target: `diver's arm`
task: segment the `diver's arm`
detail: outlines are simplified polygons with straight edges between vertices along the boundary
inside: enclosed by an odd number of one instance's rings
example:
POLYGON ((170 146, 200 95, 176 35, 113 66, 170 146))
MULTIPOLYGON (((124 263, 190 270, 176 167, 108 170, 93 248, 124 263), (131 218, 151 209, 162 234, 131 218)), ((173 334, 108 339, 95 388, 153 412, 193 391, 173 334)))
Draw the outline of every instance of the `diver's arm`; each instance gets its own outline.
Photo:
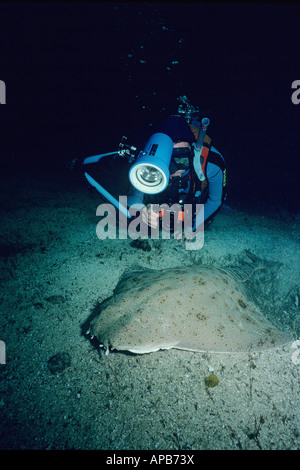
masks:
MULTIPOLYGON (((209 191, 208 198, 206 202, 203 207, 204 213, 204 222, 210 217, 218 210, 222 203, 223 181, 223 173, 221 169, 216 165, 212 163, 208 163, 207 168, 207 177, 209 184, 209 191)), ((197 217, 193 227, 193 231, 196 230, 198 225, 201 220, 201 217, 197 217)))
POLYGON ((215 165, 211 164, 218 169, 216 173, 212 176, 207 175, 209 183, 209 191, 208 198, 204 206, 204 221, 208 219, 222 204, 223 180, 223 174, 222 170, 215 165))
POLYGON ((136 189, 131 185, 131 186, 127 194, 127 204, 129 211, 131 215, 136 215, 136 210, 141 211, 142 217, 142 221, 149 226, 156 228, 158 224, 158 219, 159 217, 157 213, 153 211, 150 204, 147 206, 144 205, 144 200, 145 194, 140 191, 136 189))
MULTIPOLYGON (((208 199, 206 203, 209 204, 204 208, 206 209, 205 220, 206 220, 213 215, 215 211, 219 209, 222 204, 223 196, 223 180, 224 176, 223 172, 217 164, 208 161, 207 168, 207 177, 210 185, 208 199)), ((218 154, 222 159, 225 162, 222 155, 215 147, 211 146, 210 152, 213 154, 218 154)))

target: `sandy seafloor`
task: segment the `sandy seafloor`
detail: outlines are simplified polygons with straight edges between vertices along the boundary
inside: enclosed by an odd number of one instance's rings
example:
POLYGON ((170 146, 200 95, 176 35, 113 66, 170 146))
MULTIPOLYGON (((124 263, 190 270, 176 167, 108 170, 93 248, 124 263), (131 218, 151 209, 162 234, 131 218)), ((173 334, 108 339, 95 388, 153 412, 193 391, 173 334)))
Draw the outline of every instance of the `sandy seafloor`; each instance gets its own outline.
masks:
POLYGON ((299 291, 300 256, 299 251, 299 217, 283 211, 267 215, 241 208, 233 212, 220 212, 205 234, 204 247, 198 251, 187 251, 183 243, 173 240, 149 241, 149 252, 130 245, 133 240, 99 240, 96 235, 96 206, 103 201, 95 193, 73 182, 53 181, 45 179, 10 179, 2 183, 1 246, 1 300, 0 339, 6 343, 6 364, 0 365, 0 448, 5 449, 82 449, 131 450, 264 449, 300 449, 300 363, 297 351, 289 344, 264 352, 229 354, 198 353, 176 350, 161 351, 143 355, 99 352, 82 333, 81 326, 87 319, 96 303, 111 295, 122 273, 136 265, 158 269, 202 263, 223 266, 235 265, 246 248, 260 257, 278 263, 278 271, 261 296, 269 312, 274 309, 282 326, 295 339, 300 338, 299 291), (54 355, 62 353, 69 359, 61 371, 50 370, 48 361, 54 355), (220 381, 215 388, 208 388, 203 381, 213 371, 220 381))

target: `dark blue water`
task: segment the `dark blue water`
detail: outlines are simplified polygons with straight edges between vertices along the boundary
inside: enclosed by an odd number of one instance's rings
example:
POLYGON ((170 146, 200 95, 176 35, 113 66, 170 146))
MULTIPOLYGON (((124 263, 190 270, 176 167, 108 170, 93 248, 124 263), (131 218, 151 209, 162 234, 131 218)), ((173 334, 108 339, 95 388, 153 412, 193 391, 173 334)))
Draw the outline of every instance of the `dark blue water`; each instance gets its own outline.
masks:
POLYGON ((177 98, 184 93, 211 121, 209 132, 215 146, 224 154, 229 168, 230 198, 238 201, 277 204, 293 211, 299 210, 298 176, 300 148, 299 137, 300 107, 291 102, 291 83, 300 78, 297 32, 300 4, 252 4, 150 3, 62 3, 0 4, 0 79, 5 81, 7 88, 7 105, 1 107, 1 140, 0 144, 2 168, 11 174, 50 175, 62 174, 66 160, 114 150, 124 134, 132 145, 142 145, 157 124, 168 115, 177 111, 177 98))

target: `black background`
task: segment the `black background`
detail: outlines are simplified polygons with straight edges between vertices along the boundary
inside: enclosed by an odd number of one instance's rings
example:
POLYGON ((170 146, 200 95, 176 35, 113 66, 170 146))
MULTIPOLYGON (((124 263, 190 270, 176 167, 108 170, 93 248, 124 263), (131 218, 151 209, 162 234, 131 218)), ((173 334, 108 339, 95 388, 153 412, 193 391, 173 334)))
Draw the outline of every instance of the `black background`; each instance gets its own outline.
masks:
POLYGON ((179 95, 187 95, 194 105, 199 105, 202 116, 211 117, 209 132, 215 146, 225 156, 229 168, 230 198, 248 203, 273 204, 294 212, 299 210, 299 164, 300 152, 299 135, 300 107, 291 103, 292 81, 300 79, 299 46, 300 4, 254 3, 213 3, 181 2, 77 3, 0 3, 0 79, 6 82, 8 103, 0 108, 2 174, 47 175, 64 174, 66 161, 116 149, 124 134, 132 145, 142 145, 163 118, 177 112, 179 95))

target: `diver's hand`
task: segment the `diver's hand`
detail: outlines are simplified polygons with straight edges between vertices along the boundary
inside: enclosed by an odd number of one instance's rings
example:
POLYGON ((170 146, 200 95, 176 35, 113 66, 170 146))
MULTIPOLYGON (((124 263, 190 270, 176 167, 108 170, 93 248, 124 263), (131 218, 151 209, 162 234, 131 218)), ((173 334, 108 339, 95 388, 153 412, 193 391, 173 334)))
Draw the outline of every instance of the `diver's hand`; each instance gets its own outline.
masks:
POLYGON ((143 208, 142 213, 142 221, 150 227, 157 228, 159 221, 159 215, 152 210, 151 205, 152 204, 149 204, 143 208))
POLYGON ((170 175, 171 180, 174 177, 181 177, 186 170, 182 169, 177 170, 175 173, 174 173, 170 175))

